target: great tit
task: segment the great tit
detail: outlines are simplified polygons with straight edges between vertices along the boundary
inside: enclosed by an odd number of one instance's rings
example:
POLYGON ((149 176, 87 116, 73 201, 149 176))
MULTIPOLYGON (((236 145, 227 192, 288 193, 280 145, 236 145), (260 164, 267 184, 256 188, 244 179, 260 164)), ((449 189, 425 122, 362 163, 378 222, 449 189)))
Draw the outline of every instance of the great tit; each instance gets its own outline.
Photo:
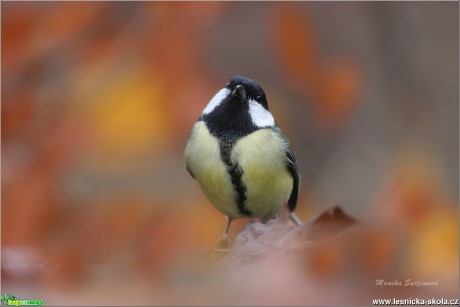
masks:
POLYGON ((197 181, 208 200, 227 217, 224 233, 219 240, 218 247, 227 247, 231 244, 227 236, 232 219, 258 217, 264 223, 278 215, 283 205, 287 203, 290 218, 297 224, 301 224, 300 220, 293 212, 297 204, 300 176, 294 153, 287 139, 277 125, 269 109, 265 92, 259 84, 247 78, 235 76, 211 99, 194 125, 186 146, 184 156, 187 171, 197 181))

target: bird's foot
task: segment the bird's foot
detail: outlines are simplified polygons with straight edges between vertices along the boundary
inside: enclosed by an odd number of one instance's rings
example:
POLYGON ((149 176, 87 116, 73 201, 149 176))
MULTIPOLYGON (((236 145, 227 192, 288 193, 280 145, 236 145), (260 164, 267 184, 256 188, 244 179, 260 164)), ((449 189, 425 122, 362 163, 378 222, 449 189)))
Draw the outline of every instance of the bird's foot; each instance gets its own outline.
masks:
POLYGON ((301 227, 303 224, 299 217, 293 212, 290 212, 289 214, 289 218, 297 227, 301 227))
POLYGON ((220 249, 229 249, 231 245, 230 239, 229 238, 227 234, 223 234, 218 240, 217 248, 220 249))

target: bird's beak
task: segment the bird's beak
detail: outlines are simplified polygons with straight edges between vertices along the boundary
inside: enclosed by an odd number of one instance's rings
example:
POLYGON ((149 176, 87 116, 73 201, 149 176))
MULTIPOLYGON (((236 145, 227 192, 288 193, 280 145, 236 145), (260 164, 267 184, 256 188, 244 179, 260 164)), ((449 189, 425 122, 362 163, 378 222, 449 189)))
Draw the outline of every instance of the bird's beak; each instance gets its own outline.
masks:
POLYGON ((246 96, 246 92, 242 85, 237 85, 232 93, 232 95, 237 96, 243 99, 246 99, 247 95, 246 96))

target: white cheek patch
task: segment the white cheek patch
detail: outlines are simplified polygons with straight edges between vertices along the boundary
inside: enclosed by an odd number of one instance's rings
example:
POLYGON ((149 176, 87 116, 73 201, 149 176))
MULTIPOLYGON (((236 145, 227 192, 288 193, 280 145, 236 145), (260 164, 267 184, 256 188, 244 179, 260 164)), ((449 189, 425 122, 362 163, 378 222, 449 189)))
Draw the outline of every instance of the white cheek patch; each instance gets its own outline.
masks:
POLYGON ((259 128, 267 127, 271 127, 275 126, 275 122, 273 117, 271 113, 267 110, 260 104, 257 102, 253 100, 249 100, 249 111, 251 118, 253 124, 259 128))
POLYGON ((205 114, 211 113, 217 106, 219 106, 222 101, 222 100, 226 98, 230 92, 231 91, 226 88, 223 88, 214 96, 205 108, 202 113, 205 114))

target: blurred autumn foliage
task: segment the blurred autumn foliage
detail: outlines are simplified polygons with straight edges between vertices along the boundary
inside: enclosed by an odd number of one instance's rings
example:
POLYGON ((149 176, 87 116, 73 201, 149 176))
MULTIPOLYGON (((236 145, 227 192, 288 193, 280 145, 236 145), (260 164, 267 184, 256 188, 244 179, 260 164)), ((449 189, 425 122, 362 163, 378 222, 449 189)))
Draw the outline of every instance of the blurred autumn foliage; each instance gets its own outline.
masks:
POLYGON ((458 231, 458 3, 446 2, 324 2, 1 2, 2 101, 1 112, 2 145, 1 260, 2 292, 12 293, 19 298, 44 299, 47 305, 327 305, 370 305, 372 298, 458 297, 459 242, 458 231), (195 182, 186 173, 181 156, 191 127, 213 94, 235 75, 243 75, 258 81, 267 93, 271 111, 290 140, 298 158, 302 174, 298 213, 307 223, 300 231, 283 218, 265 224, 236 220, 231 235, 236 245, 225 255, 211 251, 224 226, 224 217, 207 202, 195 182), (376 286, 377 279, 389 281, 411 279, 438 282, 437 286, 408 287, 376 286))
POLYGON ((357 66, 349 63, 350 59, 334 59, 326 61, 322 58, 311 22, 297 6, 289 6, 279 3, 275 9, 277 13, 272 26, 276 49, 279 53, 283 71, 291 83, 304 98, 311 101, 313 114, 317 122, 318 128, 330 130, 343 129, 343 125, 347 122, 357 100, 360 89, 362 76, 357 66))

